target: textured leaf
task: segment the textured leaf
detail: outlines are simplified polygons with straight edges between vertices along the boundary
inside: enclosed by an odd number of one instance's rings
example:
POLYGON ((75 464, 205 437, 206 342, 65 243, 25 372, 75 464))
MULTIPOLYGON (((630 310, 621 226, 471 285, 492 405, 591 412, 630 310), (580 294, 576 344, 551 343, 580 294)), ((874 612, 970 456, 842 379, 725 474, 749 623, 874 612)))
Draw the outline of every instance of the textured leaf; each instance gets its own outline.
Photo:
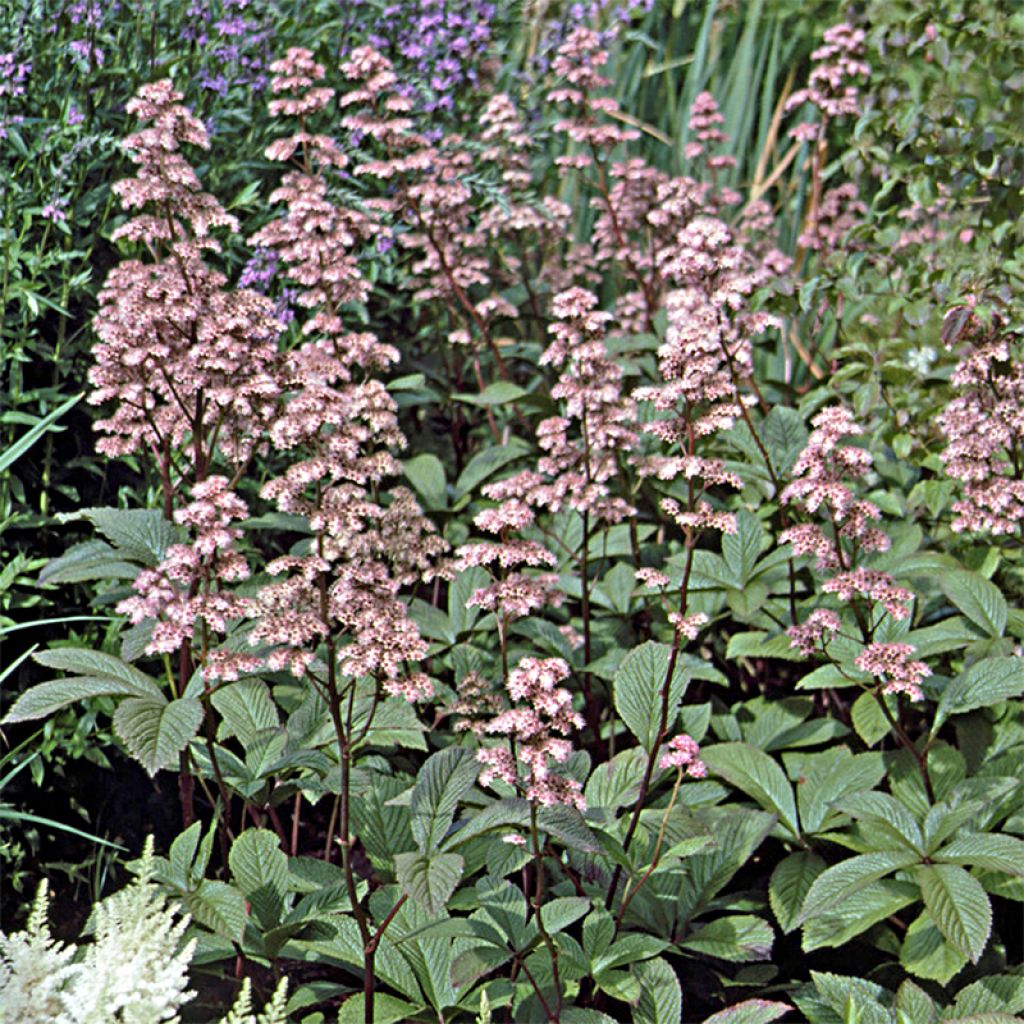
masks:
POLYGON ((511 826, 526 827, 530 821, 529 803, 523 798, 506 798, 488 805, 449 834, 442 844, 445 850, 454 850, 466 842, 499 829, 507 829, 511 826))
POLYGON ((769 959, 775 935, 770 925, 760 918, 750 915, 731 915, 719 918, 699 928, 678 945, 692 951, 734 962, 749 962, 769 959))
POLYGON ((769 885, 769 897, 772 910, 783 933, 791 932, 797 925, 800 910, 812 883, 826 869, 826 863, 820 856, 808 851, 796 851, 780 861, 773 872, 769 885))
POLYGON ((1007 622, 1008 604, 997 586, 977 573, 965 570, 941 572, 937 578, 940 586, 948 598, 967 618, 992 637, 1002 637, 1007 622))
POLYGON ((829 868, 815 879, 810 888, 799 918, 801 922, 832 909, 861 889, 896 870, 908 867, 918 862, 920 857, 908 850, 882 851, 855 856, 829 868))
POLYGON ((837 975, 825 972, 811 971, 814 986, 830 1007, 846 1021, 855 1021, 859 1024, 890 1024, 891 1019, 881 1000, 888 994, 880 986, 860 978, 837 975))
POLYGON ((280 848, 280 841, 274 832, 264 829, 247 829, 233 841, 228 858, 234 882, 247 898, 264 928, 268 928, 280 923, 288 879, 288 857, 280 848))
POLYGON ((701 755, 710 772, 720 776, 740 790, 750 796, 762 807, 777 814, 781 824, 787 828, 793 837, 799 837, 799 827, 796 806, 792 788, 777 762, 762 751, 745 743, 726 743, 704 748, 701 755))
POLYGON ((968 958, 947 941, 926 909, 908 928, 900 951, 900 962, 905 969, 916 977, 928 980, 933 980, 945 985, 967 964, 968 958))
POLYGON ((181 540, 181 531, 172 523, 168 521, 159 509, 86 508, 57 518, 64 522, 85 518, 91 522, 96 528, 117 550, 120 555, 151 567, 162 561, 168 548, 181 540))
POLYGON ((805 445, 809 435, 802 416, 798 410, 782 405, 775 405, 761 423, 757 425, 757 431, 767 449, 777 477, 781 478, 787 475, 805 445))
POLYGON ((835 948, 843 945, 875 924, 887 918, 920 899, 919 888, 913 883, 887 878, 872 882, 852 894, 830 910, 814 916, 803 924, 802 948, 806 953, 821 948, 835 948))
POLYGON ((806 763, 810 766, 801 770, 802 780, 796 785, 801 825, 806 833, 819 833, 835 819, 834 805, 849 795, 873 789, 885 775, 885 766, 882 756, 877 753, 852 754, 844 747, 834 747, 830 750, 811 756, 806 763))
POLYGON ((241 941, 248 915, 244 896, 238 889, 227 883, 214 880, 203 880, 197 889, 182 896, 185 908, 191 915, 194 921, 209 928, 216 934, 237 942, 241 941))
POLYGON ((451 747, 434 754, 425 762, 418 774, 410 805, 412 833, 422 852, 432 851, 439 846, 452 824, 459 801, 476 782, 480 766, 471 750, 451 747))
MULTIPOLYGON (((420 1005, 414 1004, 387 993, 377 991, 374 996, 373 1015, 374 1024, 395 1024, 412 1020, 424 1008, 420 1005)), ((345 999, 341 1006, 337 1020, 339 1024, 363 1024, 365 1017, 364 993, 358 992, 345 999)))
POLYGON ((481 567, 473 566, 459 573, 448 587, 448 616, 456 637, 470 629, 481 614, 481 609, 476 606, 469 606, 467 602, 473 593, 489 584, 489 574, 481 567))
POLYGON ((981 884, 963 868, 950 864, 918 865, 916 876, 928 912, 947 940, 974 963, 978 962, 988 941, 991 930, 992 916, 990 901, 981 884))
POLYGON ((793 646, 788 636, 784 633, 771 634, 764 631, 752 631, 733 634, 729 639, 726 655, 728 659, 737 659, 742 657, 765 658, 792 661, 800 661, 804 658, 793 646))
POLYGON ((837 802, 837 809, 868 825, 877 845, 881 845, 898 848, 901 844, 922 855, 924 851, 924 839, 917 821, 902 803, 889 794, 878 792, 852 793, 837 802))
POLYGON ((770 1024, 786 1014, 793 1008, 785 1003, 761 999, 749 999, 731 1006, 712 1015, 705 1020, 703 1024, 770 1024))
POLYGON ((632 1024, 680 1024, 682 1011, 682 992, 677 974, 665 960, 657 957, 633 965, 631 971, 639 983, 641 995, 632 1013, 632 1024))
MULTIPOLYGON (((857 734, 868 747, 873 746, 890 732, 891 727, 873 693, 865 692, 856 699, 850 709, 851 721, 857 734)), ((886 695, 883 699, 890 703, 890 711, 895 705, 895 698, 886 695)))
POLYGON ((524 389, 510 381, 497 381, 487 386, 480 394, 466 393, 453 393, 452 399, 477 406, 494 407, 514 402, 528 394, 524 389))
POLYGON ((397 879, 403 890, 418 904, 430 914, 438 914, 443 910, 462 877, 464 862, 459 854, 434 851, 428 854, 420 852, 399 853, 394 858, 397 879))
POLYGON ((551 934, 560 932, 587 914, 591 907, 591 902, 588 898, 580 897, 558 897, 542 903, 541 912, 546 930, 551 934))
POLYGON ((996 1012, 1010 1014, 1019 1014, 1024 1011, 1024 976, 1008 974, 990 975, 963 988, 957 993, 953 1009, 958 1019, 963 1015, 996 1012))
POLYGON ((745 587, 753 573, 760 554, 770 543, 767 533, 758 518, 746 510, 742 510, 736 515, 737 531, 732 534, 724 534, 722 538, 722 556, 732 576, 733 585, 741 588, 745 587))
MULTIPOLYGON (((668 645, 649 641, 629 652, 614 676, 614 702, 616 710, 629 730, 649 753, 657 742, 662 710, 662 691, 668 677, 670 650, 668 645)), ((669 729, 676 718, 678 706, 686 690, 688 678, 682 666, 677 662, 669 685, 667 723, 669 729)))
POLYGON ((974 664, 948 684, 943 691, 939 700, 933 728, 933 735, 950 715, 960 714, 1024 695, 1024 657, 999 657, 986 659, 974 664))
POLYGON ((548 807, 541 807, 538 811, 538 826, 571 850, 590 853, 601 853, 601 848, 593 832, 586 823, 580 811, 565 805, 555 805, 548 807))
POLYGON ((139 691, 113 679, 81 676, 44 683, 31 688, 22 695, 4 719, 4 723, 23 722, 44 717, 75 701, 102 696, 134 696, 139 691))
POLYGON ((908 979, 902 983, 897 991, 894 1003, 894 1009, 899 1013, 904 1014, 904 1019, 897 1024, 933 1024, 938 1016, 938 1007, 934 1000, 919 986, 908 979))
POLYGON ((1024 876, 1024 841, 1008 835, 975 833, 959 836, 932 856, 937 861, 969 867, 975 866, 1016 876, 1024 876))
POLYGON ((197 698, 182 698, 169 702, 162 696, 158 697, 131 697, 124 700, 117 706, 113 723, 117 735, 124 741, 130 752, 151 776, 160 770, 169 767, 186 747, 198 730, 203 718, 203 706, 197 698))
POLYGON ((210 699, 223 720, 217 738, 222 740, 231 736, 237 737, 244 747, 248 747, 255 734, 263 730, 277 728, 280 723, 277 709, 266 683, 259 679, 246 679, 217 688, 210 699))
POLYGON ((72 545, 60 556, 48 562, 39 575, 39 583, 43 585, 82 582, 103 579, 134 579, 140 571, 140 565, 117 558, 116 550, 103 540, 95 539, 72 545))

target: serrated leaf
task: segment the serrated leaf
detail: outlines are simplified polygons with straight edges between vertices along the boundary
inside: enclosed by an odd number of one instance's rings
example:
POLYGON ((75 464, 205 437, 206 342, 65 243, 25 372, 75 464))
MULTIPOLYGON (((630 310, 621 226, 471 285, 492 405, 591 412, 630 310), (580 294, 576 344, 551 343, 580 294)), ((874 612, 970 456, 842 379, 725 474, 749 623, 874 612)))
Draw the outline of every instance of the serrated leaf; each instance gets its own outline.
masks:
POLYGON ((670 729, 689 681, 686 671, 677 660, 674 667, 671 680, 667 679, 672 650, 668 645, 649 641, 629 652, 615 674, 613 687, 614 705, 620 717, 644 749, 650 753, 657 742, 662 714, 662 690, 668 684, 666 724, 670 729))
POLYGON ((682 1011, 682 991, 676 971, 662 958, 657 957, 633 965, 630 970, 640 985, 640 997, 632 1013, 632 1024, 680 1024, 682 1011))
POLYGON ((967 1014, 980 1014, 996 1012, 1012 1015, 1024 1012, 1024 976, 1011 974, 987 976, 966 986, 957 993, 953 1007, 943 1015, 957 1021, 967 1014))
POLYGON ((989 938, 992 921, 991 903, 981 884, 963 868, 950 864, 918 865, 915 874, 928 912, 947 940, 974 963, 979 961, 989 938))
POLYGON ((269 928, 280 923, 288 880, 288 857, 280 848, 280 841, 274 832, 264 829, 248 829, 240 834, 234 841, 229 852, 228 860, 234 882, 247 898, 264 928, 269 928))
POLYGON ((969 959, 947 941, 926 910, 913 921, 905 934, 900 953, 900 963, 910 973, 919 978, 936 981, 945 986, 967 963, 969 959))
POLYGON ((966 570, 955 570, 941 573, 937 577, 940 587, 952 603, 969 619, 991 637, 1002 637, 1007 622, 1008 608, 1006 600, 995 585, 977 573, 966 570))
POLYGON ((702 1024, 770 1024, 783 1016, 793 1008, 789 1004, 761 999, 749 999, 720 1011, 707 1018, 702 1024))
MULTIPOLYGON (((857 734, 867 746, 872 747, 890 732, 891 727, 873 693, 866 692, 857 697, 850 709, 851 722, 857 734)), ((895 709, 895 698, 889 694, 883 697, 890 705, 890 711, 895 709)))
POLYGON ((453 393, 452 398, 455 400, 478 406, 489 407, 496 407, 514 402, 528 394, 524 389, 510 381, 497 381, 487 386, 480 394, 464 393, 453 393))
MULTIPOLYGON (((376 992, 374 996, 373 1009, 373 1024, 397 1024, 412 1020, 423 1009, 422 1005, 415 1004, 384 992, 376 992)), ((363 1024, 365 1017, 365 998, 363 992, 357 992, 345 999, 341 1006, 337 1020, 339 1024, 363 1024)))
POLYGON ((804 923, 801 948, 806 952, 822 948, 835 948, 843 945, 873 926, 920 899, 919 889, 915 884, 894 879, 880 879, 858 890, 831 909, 813 917, 804 923))
POLYGON ((762 807, 777 814, 780 822, 794 838, 800 837, 796 805, 792 788, 777 762, 762 751, 746 743, 726 743, 704 748, 701 755, 710 772, 720 776, 751 797, 762 807))
POLYGON ((113 679, 81 676, 39 684, 22 694, 4 720, 5 724, 32 720, 47 716, 71 703, 81 700, 104 696, 133 696, 138 692, 113 679))
POLYGON ((244 747, 248 747, 255 734, 263 730, 277 728, 280 724, 278 712, 266 683, 259 679, 245 679, 218 688, 211 696, 211 701, 222 718, 222 724, 218 734, 219 739, 234 736, 238 738, 244 747))
POLYGON ((546 930, 552 935, 562 931, 573 923, 586 915, 591 908, 591 902, 589 898, 581 897, 557 897, 542 904, 541 913, 546 930))
POLYGON ((478 590, 486 587, 489 581, 489 575, 483 567, 473 566, 457 574, 449 586, 448 595, 448 615, 452 629, 456 637, 469 630, 481 615, 481 609, 475 605, 468 605, 469 598, 478 590))
POLYGON ((917 821, 905 806, 889 794, 877 792, 849 794, 835 804, 837 809, 867 824, 874 835, 880 836, 882 840, 878 845, 893 846, 904 845, 923 856, 924 850, 924 839, 917 821))
POLYGON ((869 884, 895 871, 918 863, 920 858, 909 850, 881 851, 855 856, 829 868, 815 879, 810 888, 799 917, 800 923, 830 910, 869 884))
POLYGON ((1024 841, 1005 834, 974 833, 958 837, 934 854, 933 859, 940 862, 999 871, 1018 877, 1024 876, 1024 841))
POLYGON ((149 567, 156 566, 165 556, 168 548, 181 540, 181 531, 157 509, 86 508, 58 517, 62 523, 83 518, 91 521, 96 528, 117 550, 119 555, 139 562, 149 567))
POLYGON ((806 444, 809 434, 799 411, 788 406, 775 405, 761 423, 757 425, 757 430, 769 454, 776 476, 781 479, 787 475, 806 444))
POLYGON ((726 657, 731 660, 743 657, 762 658, 791 661, 802 661, 803 657, 785 633, 777 633, 773 635, 764 631, 753 631, 732 634, 727 645, 726 657))
POLYGON ((396 877, 403 890, 418 904, 430 914, 438 914, 443 910, 462 877, 464 866, 463 858, 458 854, 435 851, 428 854, 419 851, 395 854, 396 877))
POLYGON ((755 566, 761 553, 770 542, 766 531, 758 518, 746 510, 741 510, 736 516, 736 532, 724 534, 722 538, 722 557, 731 575, 734 586, 744 589, 753 574, 755 566))
POLYGON ((885 775, 885 764, 881 754, 869 752, 852 756, 846 747, 834 747, 829 750, 810 756, 807 760, 808 767, 802 768, 802 777, 797 786, 798 807, 802 826, 806 833, 817 833, 828 827, 835 818, 835 805, 844 798, 854 793, 873 789, 885 775))
POLYGON ((569 849, 587 853, 600 853, 601 848, 594 834, 579 811, 572 807, 557 804, 549 807, 541 807, 536 815, 539 828, 548 833, 569 849))
POLYGON ((901 1012, 905 1015, 906 1024, 933 1024, 938 1016, 938 1007, 934 1000, 919 986, 912 981, 908 979, 902 983, 897 991, 894 1003, 894 1010, 901 1012))
POLYGON ((104 579, 116 579, 133 580, 140 572, 140 565, 118 558, 115 549, 103 540, 95 539, 75 544, 60 556, 48 562, 39 575, 39 583, 43 585, 82 582, 104 579))
POLYGON ((986 659, 972 665, 947 685, 940 696, 932 730, 933 736, 950 715, 961 714, 983 707, 989 707, 1002 701, 1024 696, 1024 657, 1000 657, 986 659))
POLYGON ((413 792, 410 807, 412 833, 422 852, 430 852, 439 846, 452 824, 459 801, 476 782, 480 766, 471 750, 451 747, 433 754, 420 769, 413 792))
POLYGON ((783 933, 788 933, 796 928, 800 910, 812 883, 826 868, 826 863, 822 858, 810 851, 795 851, 779 862, 772 874, 769 885, 769 899, 772 910, 783 933))
POLYGON ((185 908, 196 923, 204 925, 219 935, 236 942, 240 942, 244 933, 247 916, 246 902, 242 893, 229 883, 213 880, 203 880, 197 889, 182 895, 185 908))
POLYGON ((686 939, 678 943, 681 947, 706 955, 733 962, 749 962, 769 959, 775 935, 770 925, 762 919, 752 915, 728 915, 700 927, 686 939))
POLYGON ((843 1014, 845 1021, 854 1021, 858 1024, 890 1024, 890 1016, 881 1001, 887 994, 882 987, 864 979, 813 971, 811 975, 814 986, 825 1001, 837 1014, 843 1014))
POLYGON ((168 702, 162 697, 131 697, 121 701, 115 712, 113 724, 115 732, 125 743, 132 755, 151 776, 171 765, 197 732, 204 715, 202 703, 197 698, 182 698, 168 702))
POLYGON ((510 827, 526 827, 530 821, 530 805, 524 798, 505 798, 486 806, 478 813, 461 824, 455 831, 448 834, 442 845, 445 850, 455 850, 466 842, 498 829, 506 829, 510 827))

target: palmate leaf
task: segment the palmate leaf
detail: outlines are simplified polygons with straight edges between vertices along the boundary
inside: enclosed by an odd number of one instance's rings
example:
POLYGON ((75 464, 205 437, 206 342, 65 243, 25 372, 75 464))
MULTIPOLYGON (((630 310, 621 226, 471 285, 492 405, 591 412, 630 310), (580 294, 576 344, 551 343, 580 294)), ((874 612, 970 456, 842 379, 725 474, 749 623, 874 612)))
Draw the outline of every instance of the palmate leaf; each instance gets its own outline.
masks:
POLYGON ((170 766, 198 731, 203 717, 203 706, 197 698, 182 698, 169 702, 161 695, 157 697, 129 697, 118 705, 113 722, 115 731, 149 775, 153 776, 159 771, 170 766))
POLYGON ((944 936, 956 949, 976 964, 980 959, 991 933, 992 913, 989 898, 981 884, 963 868, 952 864, 918 865, 915 874, 928 912, 944 936))
POLYGON ((163 701, 164 697, 156 682, 134 667, 114 656, 84 648, 59 648, 36 653, 32 658, 45 667, 77 674, 73 678, 50 681, 32 688, 21 696, 4 720, 9 723, 30 720, 43 717, 74 701, 97 696, 131 696, 163 701))

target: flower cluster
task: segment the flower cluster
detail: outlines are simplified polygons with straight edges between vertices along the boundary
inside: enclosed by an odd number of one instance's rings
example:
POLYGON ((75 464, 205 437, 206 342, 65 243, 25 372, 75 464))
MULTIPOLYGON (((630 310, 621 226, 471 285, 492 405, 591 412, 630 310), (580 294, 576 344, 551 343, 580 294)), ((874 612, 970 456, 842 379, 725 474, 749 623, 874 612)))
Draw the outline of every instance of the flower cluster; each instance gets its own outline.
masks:
POLYGON ((659 761, 659 767, 663 769, 677 768, 684 771, 688 775, 695 778, 701 778, 707 775, 707 767, 700 758, 699 746, 689 735, 679 734, 670 740, 665 751, 659 761))
POLYGON ((251 290, 227 290, 225 276, 206 265, 204 254, 221 250, 210 230, 218 226, 237 231, 237 222, 212 195, 202 191, 198 178, 180 152, 182 143, 208 147, 206 129, 180 102, 181 96, 167 79, 141 88, 126 109, 145 123, 143 128, 125 140, 124 146, 138 169, 136 176, 113 185, 125 206, 140 211, 114 232, 113 237, 142 243, 153 257, 148 261, 127 259, 111 271, 99 296, 100 308, 93 324, 100 341, 94 348, 95 364, 89 372, 91 403, 117 402, 113 415, 97 422, 96 429, 108 435, 97 442, 98 451, 114 456, 147 450, 156 454, 168 479, 181 459, 188 463, 187 473, 201 480, 208 470, 212 438, 232 460, 243 464, 254 451, 255 441, 274 414, 279 391, 275 376, 279 323, 274 319, 271 301, 251 290))
POLYGON ((902 643, 872 643, 866 647, 854 662, 857 668, 883 681, 883 692, 887 694, 905 693, 913 701, 924 699, 919 683, 931 674, 931 670, 924 662, 906 660, 917 650, 913 645, 902 643))
POLYGON ((939 417, 939 425, 949 440, 942 457, 948 475, 963 482, 962 496, 953 506, 956 517, 951 527, 957 531, 987 531, 999 536, 1016 533, 1024 522, 1024 362, 1014 336, 1008 331, 997 314, 988 326, 975 311, 976 299, 947 313, 943 334, 949 344, 962 344, 962 356, 950 380, 958 392, 939 417))
POLYGON ((524 658, 509 674, 506 690, 514 705, 491 720, 484 729, 487 733, 508 735, 513 742, 515 752, 504 746, 480 748, 476 757, 485 767, 480 776, 480 783, 487 786, 496 778, 514 786, 519 784, 517 761, 525 767, 525 794, 527 799, 542 806, 565 804, 584 810, 586 806, 579 781, 556 774, 552 769, 552 763, 561 764, 567 761, 572 751, 572 743, 563 737, 584 726, 583 717, 573 710, 571 692, 557 685, 569 677, 569 666, 561 659, 524 658))

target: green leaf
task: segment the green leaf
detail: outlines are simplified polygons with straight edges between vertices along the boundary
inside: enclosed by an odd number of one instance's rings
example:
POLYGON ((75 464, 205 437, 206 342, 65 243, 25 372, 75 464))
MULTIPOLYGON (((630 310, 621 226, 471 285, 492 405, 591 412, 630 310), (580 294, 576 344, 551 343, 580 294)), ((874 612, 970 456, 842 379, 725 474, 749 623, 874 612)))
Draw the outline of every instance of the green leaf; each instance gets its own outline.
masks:
MULTIPOLYGON (((373 1024, 394 1024, 414 1020, 417 1014, 423 1009, 422 1005, 411 1003, 385 992, 374 993, 373 1012, 373 1024)), ((341 1006, 337 1020, 339 1024, 363 1024, 365 1017, 365 998, 363 992, 357 992, 345 999, 341 1006)))
POLYGON ((897 991, 894 1003, 894 1010, 904 1015, 903 1021, 898 1021, 898 1024, 933 1024, 938 1016, 938 1007, 934 1000, 919 986, 912 981, 908 979, 902 983, 897 991))
POLYGON ((933 736, 950 715, 962 714, 983 707, 989 707, 1002 701, 1024 696, 1024 657, 996 657, 983 660, 972 665, 947 685, 940 696, 932 730, 933 736))
POLYGON ((1011 974, 996 975, 987 976, 965 987, 958 992, 952 1009, 958 1019, 968 1014, 978 1014, 996 1012, 1008 1014, 1020 1014, 1024 1009, 1024 976, 1011 974))
POLYGON ((182 895, 184 906, 195 922, 209 928, 216 934, 236 942, 241 942, 248 915, 245 898, 237 888, 225 882, 204 879, 196 890, 182 895))
POLYGON ((742 657, 765 658, 790 661, 800 661, 804 658, 792 644, 790 638, 784 633, 771 634, 764 631, 753 631, 733 634, 728 641, 726 655, 731 661, 742 657))
POLYGON ((591 902, 589 898, 583 897, 557 897, 547 900, 541 907, 541 913, 545 928, 549 934, 556 934, 586 915, 591 908, 591 902))
POLYGON ((836 818, 835 804, 850 794, 873 789, 885 775, 885 764, 880 754, 871 752, 852 755, 846 747, 834 747, 829 750, 807 757, 807 766, 801 769, 802 780, 796 785, 800 818, 805 833, 819 833, 830 825, 836 818))
POLYGON ((60 556, 48 562, 39 575, 39 584, 44 585, 83 582, 104 579, 117 579, 132 580, 138 575, 140 568, 139 564, 119 559, 114 548, 103 540, 95 539, 73 545, 60 556))
POLYGON ((737 531, 732 534, 724 534, 722 538, 722 557, 732 576, 732 581, 736 587, 744 588, 753 574, 755 566, 762 551, 771 543, 765 529, 758 518, 746 510, 741 510, 736 517, 737 531))
POLYGON ((903 845, 924 856, 924 838, 917 821, 901 802, 889 794, 876 792, 850 794, 835 804, 839 810, 868 825, 877 845, 896 847, 903 845))
POLYGON ((843 1014, 844 1024, 890 1024, 890 1016, 881 1001, 887 993, 880 986, 860 978, 842 976, 829 973, 812 971, 811 975, 814 986, 830 1007, 838 1014, 843 1014))
POLYGON ((430 853, 412 852, 396 854, 394 859, 397 879, 402 888, 413 900, 430 914, 438 914, 443 910, 462 877, 464 866, 463 858, 458 854, 434 851, 430 853))
POLYGON ((939 585, 952 603, 969 619, 991 637, 1001 637, 1006 627, 1009 606, 997 586, 977 573, 966 570, 955 570, 941 573, 937 577, 939 585))
POLYGON ((913 883, 886 878, 873 882, 858 890, 831 909, 809 919, 803 924, 802 948, 806 953, 821 948, 834 948, 842 946, 877 923, 884 920, 920 899, 919 888, 913 883))
POLYGON ((905 969, 916 977, 936 981, 945 986, 967 963, 969 959, 947 941, 926 909, 907 929, 900 951, 900 962, 905 969))
POLYGON ((640 985, 640 997, 632 1013, 632 1024, 680 1024, 682 1011, 682 992, 678 977, 674 969, 662 958, 658 957, 632 965, 631 972, 640 985))
POLYGON ((280 724, 278 712, 266 683, 259 679, 246 679, 217 688, 210 699, 223 720, 217 735, 220 740, 233 736, 237 737, 244 747, 248 747, 255 734, 263 730, 277 728, 280 724))
POLYGON ((772 910, 783 933, 788 933, 797 927, 799 913, 812 883, 826 868, 825 860, 810 851, 795 851, 779 862, 772 874, 769 886, 769 898, 772 910))
POLYGON ((442 845, 447 850, 454 850, 466 842, 498 829, 507 829, 511 826, 526 827, 530 822, 530 805, 524 798, 505 798, 485 806, 479 813, 463 822, 457 830, 448 834, 442 845))
POLYGON ((81 400, 82 395, 78 394, 67 399, 37 422, 16 441, 0 453, 0 475, 4 472, 32 447, 61 417, 81 400))
POLYGON ((587 853, 599 853, 602 849, 593 832, 586 823, 581 813, 573 807, 562 805, 538 808, 537 817, 538 826, 569 849, 587 853))
POLYGON ((436 510, 447 508, 447 493, 444 466, 435 454, 421 454, 403 462, 403 470, 406 477, 425 503, 425 509, 436 510))
POLYGON ((451 396, 454 400, 482 407, 494 407, 511 403, 519 400, 527 394, 524 389, 509 381, 496 381, 486 387, 484 391, 478 394, 466 393, 455 393, 451 396))
POLYGON ((705 1020, 703 1024, 770 1024, 786 1014, 793 1008, 789 1004, 761 999, 750 999, 733 1005, 712 1015, 705 1020))
POLYGON ((469 606, 467 602, 476 591, 488 585, 490 577, 485 568, 473 566, 459 573, 449 585, 448 596, 448 615, 453 632, 457 637, 471 628, 480 616, 482 610, 476 606, 469 606))
POLYGON ((668 682, 666 723, 670 729, 689 681, 687 674, 677 660, 669 682, 668 677, 671 649, 668 645, 648 641, 628 653, 615 673, 613 686, 614 704, 619 716, 643 747, 650 753, 658 741, 662 712, 662 691, 668 682))
POLYGON ((202 703, 197 698, 182 698, 168 702, 162 697, 131 697, 124 700, 117 706, 113 723, 115 731, 125 743, 131 753, 151 776, 172 764, 197 732, 204 715, 202 703))
POLYGON ((52 681, 37 685, 23 694, 5 718, 5 724, 32 720, 47 716, 69 704, 84 699, 105 696, 136 696, 137 690, 115 680, 82 676, 52 681))
MULTIPOLYGON (((850 709, 851 719, 854 729, 865 744, 871 748, 890 732, 891 727, 873 693, 864 691, 854 702, 850 709)), ((896 717, 896 697, 886 694, 883 698, 889 705, 894 717, 896 717)))
POLYGON ((794 838, 800 837, 796 805, 792 788, 777 762, 762 751, 746 743, 726 743, 704 748, 701 755, 710 772, 717 774, 751 797, 762 807, 777 814, 780 822, 794 838))
POLYGON ((118 556, 139 562, 148 567, 156 566, 165 556, 168 548, 182 539, 181 531, 157 509, 86 508, 75 512, 57 517, 59 521, 66 522, 84 518, 92 522, 96 528, 117 550, 118 556))
POLYGON ((915 878, 920 886, 926 909, 947 940, 974 963, 979 961, 989 938, 992 921, 991 903, 981 884, 963 868, 952 864, 918 865, 915 878))
POLYGON ((438 848, 452 824, 459 801, 473 786, 479 773, 479 764, 471 750, 451 747, 431 755, 420 770, 410 804, 412 832, 421 851, 426 853, 438 848))
POLYGON ((274 832, 264 829, 248 829, 240 834, 234 841, 229 852, 228 860, 234 882, 247 898, 264 929, 280 924, 288 882, 288 857, 280 848, 280 841, 274 832))
POLYGON ((1024 841, 1008 835, 973 833, 959 836, 932 856, 934 860, 969 867, 976 866, 985 869, 999 871, 1018 877, 1024 876, 1024 841))
POLYGON ((775 935, 769 924, 760 918, 750 915, 729 915, 717 919, 699 928, 687 938, 679 943, 681 947, 706 955, 734 962, 749 962, 769 959, 775 935))
POLYGON ((920 858, 910 850, 890 850, 857 855, 829 868, 815 879, 810 888, 799 917, 801 923, 832 909, 871 883, 897 870, 908 867, 919 862, 920 858))
POLYGON ((512 438, 508 444, 486 447, 471 458, 456 481, 455 490, 456 498, 461 498, 473 491, 478 485, 505 466, 529 453, 529 448, 517 438, 512 438))

